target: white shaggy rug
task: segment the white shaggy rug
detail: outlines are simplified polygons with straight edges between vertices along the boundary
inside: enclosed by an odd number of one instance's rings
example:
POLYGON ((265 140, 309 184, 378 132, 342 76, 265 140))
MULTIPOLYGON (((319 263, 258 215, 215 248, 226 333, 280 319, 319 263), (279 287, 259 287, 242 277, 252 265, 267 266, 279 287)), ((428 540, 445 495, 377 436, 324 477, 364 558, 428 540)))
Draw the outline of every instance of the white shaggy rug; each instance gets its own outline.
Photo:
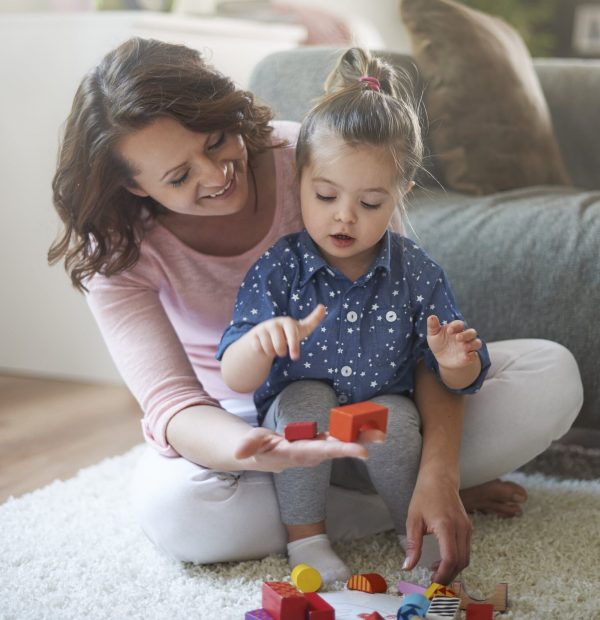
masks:
MULTIPOLYGON (((243 619, 245 611, 260 607, 261 585, 264 580, 285 580, 290 576, 285 559, 281 555, 244 563, 207 566, 182 565, 160 556, 138 528, 129 512, 127 493, 129 476, 142 447, 138 447, 127 453, 81 471, 76 477, 65 482, 57 481, 45 488, 0 506, 0 619, 5 620, 78 619, 85 620, 243 619)), ((506 581, 509 585, 509 612, 498 617, 508 619, 582 618, 600 620, 600 481, 553 480, 540 475, 513 474, 511 478, 525 486, 531 495, 523 518, 507 521, 476 515, 471 566, 461 576, 472 596, 489 594, 497 582, 506 581)), ((409 573, 399 570, 403 559, 394 534, 384 534, 337 546, 338 551, 355 572, 380 572, 394 589, 399 578, 429 584, 424 568, 409 573)))

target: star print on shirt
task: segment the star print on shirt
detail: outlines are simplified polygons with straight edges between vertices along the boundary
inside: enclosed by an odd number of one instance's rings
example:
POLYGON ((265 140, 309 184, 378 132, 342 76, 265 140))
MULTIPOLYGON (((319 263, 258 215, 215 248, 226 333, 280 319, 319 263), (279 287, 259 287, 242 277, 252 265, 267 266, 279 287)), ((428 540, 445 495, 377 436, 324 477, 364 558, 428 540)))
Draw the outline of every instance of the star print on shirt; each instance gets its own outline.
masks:
MULTIPOLYGON (((388 232, 381 243, 379 254, 366 274, 352 282, 325 261, 306 232, 285 236, 269 249, 270 257, 262 256, 249 272, 239 290, 231 324, 224 334, 217 353, 219 360, 227 346, 259 323, 274 316, 289 316, 301 320, 320 303, 327 305, 327 314, 317 329, 302 342, 300 360, 293 362, 288 356, 275 358, 268 379, 254 394, 260 420, 276 396, 289 382, 300 380, 321 380, 331 384, 338 396, 350 403, 371 399, 382 393, 411 394, 413 390, 414 366, 421 357, 432 371, 439 372, 426 340, 426 321, 433 308, 441 321, 463 320, 442 269, 409 239, 388 232), (353 308, 352 325, 348 325, 348 309, 353 308)), ((473 385, 457 392, 474 392, 481 386, 489 362, 485 345, 480 352, 483 370, 473 385)))

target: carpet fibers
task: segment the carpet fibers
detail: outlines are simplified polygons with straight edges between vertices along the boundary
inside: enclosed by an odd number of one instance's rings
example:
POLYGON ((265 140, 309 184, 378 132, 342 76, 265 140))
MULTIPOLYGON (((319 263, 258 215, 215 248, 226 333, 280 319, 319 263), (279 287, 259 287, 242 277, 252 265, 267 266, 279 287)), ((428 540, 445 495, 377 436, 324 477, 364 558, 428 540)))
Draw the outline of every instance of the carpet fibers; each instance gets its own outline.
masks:
MULTIPOLYGON (((263 580, 284 580, 290 576, 284 557, 275 555, 260 561, 202 566, 183 565, 160 556, 140 531, 130 513, 127 497, 129 476, 142 448, 138 447, 122 456, 113 458, 81 471, 74 479, 56 483, 0 506, 0 616, 1 620, 82 619, 88 620, 181 619, 242 620, 245 611, 260 607, 260 591, 263 580)), ((461 576, 472 596, 487 596, 497 582, 509 582, 509 610, 499 618, 526 620, 573 618, 600 619, 600 484, 599 480, 569 480, 519 472, 509 477, 527 487, 530 497, 522 518, 508 521, 476 514, 471 565, 461 576)), ((337 545, 338 552, 355 572, 379 572, 387 578, 391 593, 399 578, 428 585, 428 575, 423 568, 410 573, 400 571, 403 558, 394 534, 388 533, 337 545)))

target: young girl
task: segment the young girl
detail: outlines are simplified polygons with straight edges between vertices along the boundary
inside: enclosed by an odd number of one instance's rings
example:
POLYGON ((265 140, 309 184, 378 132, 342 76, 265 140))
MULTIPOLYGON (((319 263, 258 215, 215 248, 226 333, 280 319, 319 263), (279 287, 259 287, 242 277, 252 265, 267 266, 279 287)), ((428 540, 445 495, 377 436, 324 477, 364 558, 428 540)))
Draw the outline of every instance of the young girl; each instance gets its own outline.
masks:
MULTIPOLYGON (((400 91, 401 85, 392 67, 361 50, 347 50, 327 80, 325 94, 304 119, 295 150, 305 231, 283 237, 256 262, 241 285, 230 326, 224 334, 219 350, 224 378, 230 388, 243 393, 253 390, 260 422, 281 434, 290 421, 317 420, 319 431, 327 431, 329 411, 335 405, 369 400, 388 406, 388 441, 372 447, 366 466, 370 479, 388 507, 396 529, 404 538, 409 504, 417 475, 421 453, 420 419, 412 400, 416 365, 423 363, 450 389, 459 393, 478 392, 490 364, 487 350, 473 328, 466 329, 442 269, 411 241, 389 230, 392 216, 412 187, 423 149, 417 115, 400 91)), ((290 566, 306 562, 319 570, 325 581, 348 578, 350 572, 331 549, 325 531, 326 498, 331 476, 331 461, 311 469, 297 468, 274 476, 282 519, 288 530, 290 566)))
MULTIPOLYGON (((55 206, 65 228, 50 251, 51 262, 63 259, 74 286, 83 291, 120 373, 145 412, 142 427, 148 447, 137 466, 132 484, 132 504, 141 527, 160 551, 178 560, 200 563, 254 559, 286 551, 286 532, 280 520, 271 472, 315 464, 340 456, 366 456, 365 446, 322 440, 289 443, 272 430, 257 427, 252 394, 237 394, 224 385, 215 354, 245 272, 278 238, 302 229, 294 171, 297 124, 272 121, 271 111, 214 69, 193 49, 152 40, 131 39, 108 53, 80 82, 65 128, 53 185, 55 206)), ((471 397, 465 414, 461 397, 444 390, 431 371, 416 372, 415 397, 422 420, 422 458, 409 512, 409 565, 418 559, 423 532, 435 532, 442 548, 442 562, 434 578, 446 582, 466 565, 470 523, 464 509, 514 516, 520 511, 522 487, 495 479, 532 458, 568 429, 581 404, 581 384, 574 358, 561 345, 540 339, 488 344, 494 360, 482 391, 471 397), (459 446, 463 414, 466 418, 460 464, 463 489, 459 491, 459 446)), ((332 538, 363 536, 392 527, 380 497, 352 489, 354 471, 348 467, 329 490, 328 529, 332 538)))

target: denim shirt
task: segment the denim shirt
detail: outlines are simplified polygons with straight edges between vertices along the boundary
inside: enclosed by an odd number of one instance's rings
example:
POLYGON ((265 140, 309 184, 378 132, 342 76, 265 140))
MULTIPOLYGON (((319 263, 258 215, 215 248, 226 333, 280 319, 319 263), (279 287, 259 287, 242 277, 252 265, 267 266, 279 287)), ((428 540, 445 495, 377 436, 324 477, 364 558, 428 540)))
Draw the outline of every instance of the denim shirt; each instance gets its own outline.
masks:
MULTIPOLYGON (((378 256, 365 274, 353 282, 326 262, 307 232, 284 236, 262 256, 249 271, 240 288, 231 321, 220 342, 216 358, 220 360, 226 348, 260 322, 279 316, 290 316, 296 319, 305 318, 320 302, 327 307, 327 316, 301 344, 299 360, 292 361, 289 356, 275 358, 269 376, 254 394, 260 423, 276 395, 291 382, 305 379, 325 381, 333 387, 340 405, 364 401, 384 393, 413 396, 415 364, 421 359, 439 377, 438 363, 427 345, 427 317, 435 313, 443 325, 457 319, 463 320, 443 270, 415 242, 388 230, 380 244, 378 256)), ((482 368, 476 380, 466 388, 450 390, 456 393, 474 393, 480 389, 491 362, 485 342, 479 351, 482 368)))

